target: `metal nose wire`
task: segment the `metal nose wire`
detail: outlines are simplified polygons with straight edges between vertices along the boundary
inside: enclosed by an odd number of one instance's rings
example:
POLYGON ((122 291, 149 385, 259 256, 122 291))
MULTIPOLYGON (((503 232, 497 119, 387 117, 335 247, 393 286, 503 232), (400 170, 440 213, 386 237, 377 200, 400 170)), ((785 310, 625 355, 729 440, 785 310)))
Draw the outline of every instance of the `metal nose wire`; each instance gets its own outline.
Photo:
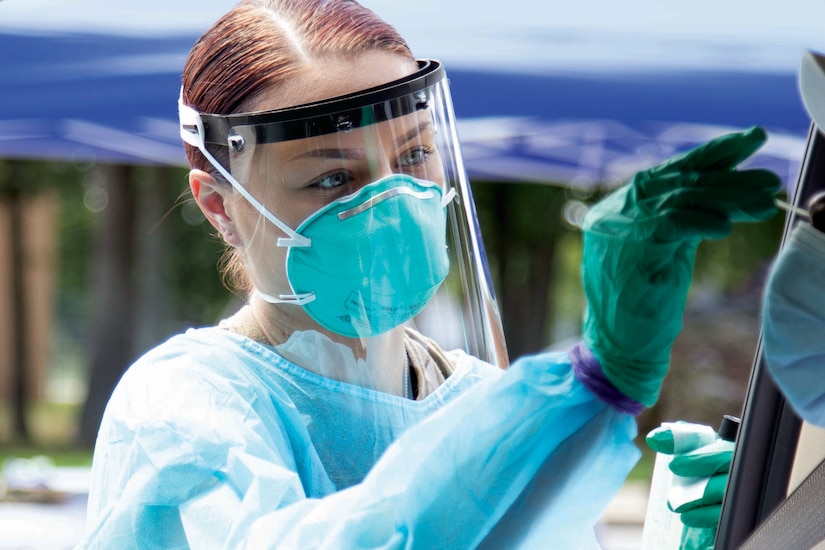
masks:
POLYGON ((352 217, 365 211, 379 203, 384 201, 394 196, 401 195, 409 195, 419 199, 429 199, 434 197, 433 191, 416 191, 407 187, 394 187, 371 197, 367 200, 357 206, 339 213, 338 218, 342 221, 352 217))

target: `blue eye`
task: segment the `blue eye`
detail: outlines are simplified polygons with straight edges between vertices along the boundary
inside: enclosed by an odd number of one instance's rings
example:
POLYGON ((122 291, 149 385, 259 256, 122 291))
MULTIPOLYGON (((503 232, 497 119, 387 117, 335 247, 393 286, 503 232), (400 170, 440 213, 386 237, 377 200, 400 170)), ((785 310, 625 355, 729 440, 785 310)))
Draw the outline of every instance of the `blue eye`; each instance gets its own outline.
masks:
POLYGON ((353 180, 347 172, 335 172, 323 176, 310 185, 312 187, 318 187, 324 189, 332 189, 349 183, 353 180))
POLYGON ((428 160, 433 151, 431 148, 421 146, 411 150, 400 156, 398 161, 400 166, 417 166, 425 164, 428 160))

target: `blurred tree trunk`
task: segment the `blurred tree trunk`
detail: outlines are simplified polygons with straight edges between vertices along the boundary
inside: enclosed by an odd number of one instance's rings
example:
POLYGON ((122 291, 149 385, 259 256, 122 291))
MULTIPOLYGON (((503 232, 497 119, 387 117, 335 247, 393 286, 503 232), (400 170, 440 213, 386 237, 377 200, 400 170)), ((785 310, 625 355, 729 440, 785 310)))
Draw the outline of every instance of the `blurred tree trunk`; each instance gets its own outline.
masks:
POLYGON ((169 335, 169 324, 174 315, 171 304, 173 300, 173 281, 169 280, 166 257, 170 242, 176 242, 175 236, 170 235, 170 223, 165 223, 171 204, 175 204, 175 194, 180 182, 175 169, 164 166, 147 166, 138 168, 137 188, 139 195, 137 202, 135 253, 136 251, 135 282, 138 295, 135 311, 135 352, 140 352, 155 346, 169 335))
POLYGON ((52 165, 37 161, 0 159, 0 217, 6 230, 1 243, 6 267, 1 278, 4 286, 2 294, 3 314, 0 318, 3 332, 0 376, 5 384, 0 388, 3 398, 9 399, 11 406, 12 437, 20 443, 31 443, 33 435, 26 414, 30 400, 41 396, 47 372, 50 349, 52 298, 52 281, 54 249, 50 247, 53 235, 53 211, 49 208, 58 180, 58 172, 52 169, 52 165))
POLYGON ((93 284, 93 299, 95 306, 90 345, 91 354, 88 395, 81 417, 79 433, 79 445, 93 446, 104 409, 114 387, 133 358, 135 287, 133 277, 135 254, 135 192, 132 180, 133 168, 125 165, 101 166, 108 202, 96 237, 93 284))
POLYGON ((539 351, 553 341, 549 321, 554 318, 550 296, 555 268, 557 242, 563 228, 562 211, 566 198, 564 189, 548 185, 505 183, 475 183, 473 190, 480 212, 483 237, 492 257, 492 270, 497 281, 500 297, 499 301, 510 360, 539 351))
POLYGON ((13 163, 8 180, 4 186, 5 196, 9 211, 9 240, 11 244, 9 260, 12 304, 12 319, 11 328, 14 333, 10 339, 13 345, 12 362, 13 438, 17 441, 27 443, 31 441, 31 436, 26 418, 26 408, 29 391, 27 380, 30 365, 27 332, 28 322, 26 304, 27 291, 24 272, 25 260, 23 240, 23 192, 21 188, 24 182, 23 171, 18 163, 13 163))

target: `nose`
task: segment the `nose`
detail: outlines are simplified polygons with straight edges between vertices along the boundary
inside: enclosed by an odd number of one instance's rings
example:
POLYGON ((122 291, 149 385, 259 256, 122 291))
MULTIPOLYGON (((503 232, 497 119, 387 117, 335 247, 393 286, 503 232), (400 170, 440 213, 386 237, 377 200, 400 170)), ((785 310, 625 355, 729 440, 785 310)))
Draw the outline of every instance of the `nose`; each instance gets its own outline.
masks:
POLYGON ((385 177, 392 175, 394 172, 389 152, 380 140, 376 140, 375 146, 368 147, 369 175, 370 181, 376 181, 385 177))

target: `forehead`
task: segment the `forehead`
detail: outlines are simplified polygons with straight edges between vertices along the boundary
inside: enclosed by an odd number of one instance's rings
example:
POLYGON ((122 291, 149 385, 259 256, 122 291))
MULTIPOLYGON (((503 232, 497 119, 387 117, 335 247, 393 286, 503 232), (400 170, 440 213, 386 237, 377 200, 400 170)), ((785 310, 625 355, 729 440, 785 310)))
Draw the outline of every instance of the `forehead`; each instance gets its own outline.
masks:
POLYGON ((314 59, 306 63, 276 87, 259 95, 243 110, 254 111, 265 111, 292 107, 345 95, 374 87, 406 77, 418 69, 415 61, 400 54, 378 50, 374 50, 350 57, 339 56, 314 59))

